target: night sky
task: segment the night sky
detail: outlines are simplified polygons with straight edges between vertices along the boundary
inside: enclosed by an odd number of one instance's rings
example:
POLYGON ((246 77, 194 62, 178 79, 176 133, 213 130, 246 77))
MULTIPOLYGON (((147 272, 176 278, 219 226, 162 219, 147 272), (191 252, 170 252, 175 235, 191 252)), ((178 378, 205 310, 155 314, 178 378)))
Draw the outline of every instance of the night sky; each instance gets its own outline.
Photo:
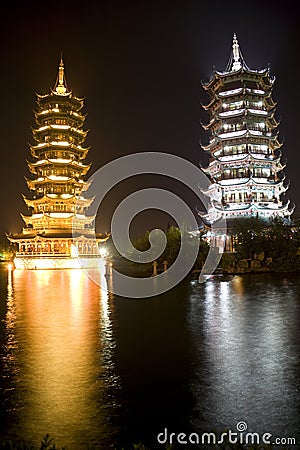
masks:
MULTIPOLYGON (((296 205, 296 212, 300 212, 299 142, 300 68, 300 42, 299 9, 296 2, 282 1, 279 6, 275 2, 211 1, 101 1, 86 1, 79 2, 18 2, 12 1, 1 7, 1 24, 0 29, 2 66, 0 71, 1 93, 1 210, 0 233, 20 231, 23 225, 20 213, 28 213, 20 193, 29 194, 24 178, 29 175, 25 159, 32 160, 27 143, 32 143, 31 128, 35 126, 33 112, 37 93, 44 94, 55 84, 61 51, 63 55, 68 85, 75 95, 85 98, 86 127, 89 131, 86 146, 92 146, 87 159, 92 165, 89 175, 108 162, 121 156, 143 151, 161 151, 181 156, 196 165, 207 162, 206 156, 198 141, 208 142, 208 136, 201 127, 200 121, 207 122, 208 116, 201 107, 201 102, 207 103, 207 96, 200 83, 209 79, 214 68, 224 71, 230 54, 233 32, 237 33, 243 56, 251 69, 261 69, 270 64, 271 72, 276 78, 273 97, 278 103, 276 117, 281 120, 278 137, 284 141, 283 158, 288 160, 286 174, 291 184, 286 196, 296 205)), ((157 176, 146 176, 126 181, 112 190, 103 203, 97 219, 98 231, 109 231, 111 213, 124 196, 138 188, 159 186, 175 191, 196 210, 200 203, 188 190, 177 183, 157 176)), ((136 220, 136 229, 140 231, 167 224, 168 216, 143 213, 136 220)))

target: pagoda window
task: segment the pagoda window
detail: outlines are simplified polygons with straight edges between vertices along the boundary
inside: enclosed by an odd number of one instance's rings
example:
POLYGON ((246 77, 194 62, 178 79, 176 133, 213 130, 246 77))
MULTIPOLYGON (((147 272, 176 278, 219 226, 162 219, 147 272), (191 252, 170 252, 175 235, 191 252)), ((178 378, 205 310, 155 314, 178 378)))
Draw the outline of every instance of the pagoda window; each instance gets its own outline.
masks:
POLYGON ((268 169, 264 168, 263 170, 262 168, 262 173, 264 177, 268 177, 272 174, 271 173, 270 169, 268 169))
POLYGON ((54 124, 61 125, 65 125, 67 124, 67 120, 65 119, 60 118, 56 118, 54 121, 54 124))

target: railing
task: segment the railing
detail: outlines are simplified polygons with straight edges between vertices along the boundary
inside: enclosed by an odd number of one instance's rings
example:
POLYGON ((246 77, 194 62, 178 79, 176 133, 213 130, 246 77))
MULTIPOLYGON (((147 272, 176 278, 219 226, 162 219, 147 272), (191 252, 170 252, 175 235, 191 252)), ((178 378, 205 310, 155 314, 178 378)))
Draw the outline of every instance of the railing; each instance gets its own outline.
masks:
POLYGON ((266 198, 268 197, 258 199, 249 197, 247 199, 246 196, 243 200, 241 199, 225 199, 224 204, 224 205, 229 204, 247 204, 252 202, 252 200, 256 203, 278 203, 273 199, 266 198))
POLYGON ((233 174, 234 173, 228 174, 224 174, 221 176, 217 178, 215 178, 216 181, 227 180, 233 179, 232 180, 245 178, 246 179, 250 178, 252 175, 252 178, 260 178, 267 181, 275 181, 275 177, 261 174, 255 173, 243 172, 245 173, 241 173, 233 174))
POLYGON ((216 154, 218 152, 215 152, 215 156, 219 157, 228 156, 232 156, 244 154, 254 154, 265 155, 266 157, 271 156, 272 156, 272 152, 258 151, 260 150, 250 149, 243 149, 245 150, 235 151, 221 151, 220 153, 216 154))
MULTIPOLYGON (((72 255, 69 253, 56 251, 50 252, 29 251, 19 251, 21 252, 16 252, 16 256, 40 256, 44 257, 55 256, 60 256, 69 257, 72 255)), ((78 256, 99 256, 99 252, 90 252, 86 253, 78 252, 78 256)))

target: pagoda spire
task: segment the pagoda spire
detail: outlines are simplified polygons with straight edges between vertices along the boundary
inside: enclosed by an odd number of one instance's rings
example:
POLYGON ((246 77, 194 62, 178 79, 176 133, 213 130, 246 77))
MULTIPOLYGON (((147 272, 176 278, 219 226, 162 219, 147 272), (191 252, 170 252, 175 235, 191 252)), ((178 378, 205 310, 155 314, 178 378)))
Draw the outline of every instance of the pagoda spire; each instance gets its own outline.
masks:
POLYGON ((233 36, 232 46, 229 61, 225 70, 226 73, 230 72, 234 72, 240 70, 243 66, 246 70, 250 70, 249 69, 244 59, 239 45, 238 40, 236 33, 234 33, 233 36))
POLYGON ((67 93, 67 87, 65 75, 64 70, 64 65, 62 55, 61 53, 61 56, 58 71, 58 75, 55 87, 55 92, 60 95, 63 95, 67 93))
POLYGON ((232 49, 233 59, 232 70, 235 71, 240 69, 241 67, 241 62, 240 51, 237 37, 235 33, 234 32, 233 39, 232 49))

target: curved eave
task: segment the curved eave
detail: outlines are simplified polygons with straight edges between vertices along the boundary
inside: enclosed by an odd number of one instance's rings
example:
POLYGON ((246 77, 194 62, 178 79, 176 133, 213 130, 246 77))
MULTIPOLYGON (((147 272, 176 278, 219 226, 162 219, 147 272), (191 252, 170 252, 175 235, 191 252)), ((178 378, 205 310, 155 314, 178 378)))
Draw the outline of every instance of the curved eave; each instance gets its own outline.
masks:
POLYGON ((51 90, 51 94, 55 95, 53 96, 62 97, 67 97, 72 98, 72 91, 68 91, 64 93, 59 93, 55 91, 52 88, 51 90))
POLYGON ((241 75, 244 74, 251 76, 255 76, 259 77, 264 84, 268 87, 272 87, 275 81, 275 77, 270 78, 270 71, 268 67, 264 69, 258 70, 252 70, 242 64, 239 69, 235 71, 231 70, 232 71, 220 71, 214 70, 211 79, 207 82, 201 82, 202 86, 205 90, 209 90, 213 89, 214 85, 217 81, 223 81, 223 79, 230 77, 235 77, 240 78, 241 75))
POLYGON ((47 158, 43 163, 35 162, 36 163, 27 162, 28 164, 29 165, 35 168, 44 167, 49 165, 50 166, 60 166, 65 168, 66 166, 69 167, 74 167, 86 172, 90 169, 91 165, 91 163, 87 164, 79 164, 77 161, 73 160, 66 160, 66 162, 60 160, 56 160, 51 158, 47 158))
POLYGON ((46 176, 45 175, 44 179, 46 183, 66 184, 70 185, 71 184, 72 184, 77 187, 81 187, 85 186, 86 182, 84 181, 80 182, 76 180, 76 179, 72 177, 68 177, 67 179, 52 179, 46 176))
MULTIPOLYGON (((278 155, 276 158, 272 159, 266 158, 267 155, 263 155, 250 153, 243 153, 239 155, 241 157, 232 160, 226 159, 228 160, 220 159, 220 157, 214 155, 214 159, 220 163, 224 165, 225 164, 231 165, 248 160, 257 161, 265 163, 264 165, 269 165, 270 163, 273 165, 280 162, 280 158, 278 155)), ((224 155, 226 156, 221 156, 222 159, 222 157, 231 156, 239 156, 237 155, 224 155)), ((285 166, 286 164, 280 166, 283 168, 279 170, 282 170, 285 166)))
POLYGON ((44 177, 41 181, 40 179, 32 180, 29 179, 25 177, 25 180, 30 190, 35 189, 36 184, 37 185, 54 184, 73 185, 75 187, 80 188, 84 190, 86 190, 88 186, 88 183, 84 181, 83 182, 79 182, 74 179, 75 178, 70 178, 62 180, 54 180, 47 177, 44 177))
POLYGON ((46 144, 41 146, 35 145, 29 145, 30 150, 34 151, 40 151, 52 149, 60 151, 63 150, 71 150, 69 149, 76 150, 79 154, 79 152, 86 153, 90 150, 91 147, 80 147, 75 145, 71 143, 70 144, 65 146, 63 145, 53 145, 50 143, 44 143, 46 144))
POLYGON ((74 221, 81 222, 87 224, 91 224, 95 219, 96 215, 90 216, 80 215, 73 213, 68 213, 64 212, 60 213, 56 212, 51 213, 43 212, 45 213, 38 214, 36 218, 34 215, 27 216, 23 214, 21 214, 22 219, 23 219, 26 224, 30 224, 40 220, 43 220, 44 218, 53 219, 57 219, 63 221, 69 221, 71 218, 73 222, 74 221))
POLYGON ((48 195, 47 194, 42 197, 34 199, 28 199, 23 193, 22 195, 23 199, 25 202, 27 206, 29 206, 34 207, 35 205, 42 204, 54 204, 58 203, 65 204, 76 204, 81 206, 88 207, 91 205, 95 198, 95 195, 91 198, 77 197, 75 194, 70 197, 67 198, 59 196, 57 197, 52 197, 48 195))
POLYGON ((50 102, 56 99, 59 103, 63 99, 68 99, 73 106, 75 106, 75 107, 77 111, 81 110, 84 104, 84 98, 80 98, 73 95, 72 90, 65 93, 58 93, 52 89, 51 88, 50 93, 43 95, 36 93, 37 99, 37 103, 40 107, 40 104, 46 102, 44 101, 48 101, 50 102))
POLYGON ((214 140, 220 142, 230 141, 247 137, 256 138, 261 138, 273 141, 277 139, 279 133, 270 134, 269 136, 264 132, 260 132, 260 134, 257 134, 256 130, 246 129, 245 130, 241 130, 237 132, 233 132, 223 133, 222 132, 223 136, 214 133, 213 136, 214 140))
POLYGON ((232 110, 232 114, 224 115, 223 116, 224 111, 215 115, 221 120, 231 119, 232 118, 246 116, 250 116, 271 122, 273 118, 276 125, 273 128, 277 127, 279 125, 274 118, 274 112, 273 110, 267 111, 263 114, 260 112, 258 112, 262 110, 255 110, 254 108, 250 108, 246 107, 247 108, 241 108, 236 110, 232 110))
POLYGON ((213 96, 213 97, 208 104, 205 104, 207 105, 201 103, 201 107, 206 111, 212 109, 213 105, 215 104, 217 105, 221 103, 221 99, 215 96, 213 96))
POLYGON ((239 76, 243 74, 246 74, 252 76, 258 76, 258 77, 263 79, 266 85, 272 86, 273 85, 275 81, 275 77, 270 78, 270 71, 268 67, 263 69, 257 70, 253 70, 249 68, 244 65, 240 65, 242 66, 237 70, 235 71, 233 70, 220 72, 222 71, 215 71, 216 76, 217 76, 221 79, 226 78, 229 76, 239 76))
POLYGON ((53 219, 66 220, 71 219, 89 224, 95 219, 96 215, 91 216, 87 216, 83 215, 81 216, 74 213, 66 213, 62 212, 60 217, 60 213, 54 212, 56 213, 49 213, 45 212, 43 216, 48 218, 53 219), (68 217, 66 217, 66 214, 68 214, 68 217))
POLYGON ((37 129, 32 129, 32 134, 35 140, 40 141, 40 137, 38 136, 43 136, 44 134, 48 135, 50 133, 48 132, 55 133, 64 133, 77 136, 77 138, 79 137, 83 140, 80 142, 83 142, 87 136, 89 132, 89 130, 84 131, 71 126, 70 124, 69 128, 62 129, 64 128, 56 128, 55 125, 48 125, 47 128, 41 129, 43 130, 37 129))
POLYGON ((262 186, 262 185, 267 187, 270 186, 279 186, 283 184, 284 179, 276 181, 268 181, 267 178, 265 182, 260 182, 256 179, 255 178, 257 177, 250 177, 246 179, 244 178, 245 181, 238 182, 239 178, 230 178, 226 180, 222 180, 218 181, 214 180, 214 183, 220 186, 221 187, 232 187, 236 186, 249 185, 253 184, 258 186, 262 186), (223 184, 222 181, 230 181, 228 180, 232 181, 232 184, 223 184))
POLYGON ((202 145, 204 144, 199 143, 201 148, 206 152, 210 153, 211 151, 211 149, 215 143, 216 142, 212 142, 206 145, 202 145))
POLYGON ((271 131, 272 130, 273 130, 279 127, 280 123, 280 121, 277 121, 274 116, 274 113, 271 113, 273 114, 269 116, 266 121, 271 131))
POLYGON ((277 104, 278 103, 274 102, 271 96, 273 91, 270 89, 263 91, 263 93, 259 92, 255 92, 255 89, 245 88, 241 87, 233 90, 226 90, 214 93, 215 97, 219 99, 223 103, 229 103, 235 101, 242 101, 249 98, 254 98, 257 102, 258 98, 260 100, 264 99, 265 106, 269 109, 268 110, 274 109, 277 104))
MULTIPOLYGON (((36 120, 38 121, 41 119, 55 116, 60 115, 62 115, 61 111, 59 113, 50 109, 46 112, 42 112, 45 110, 41 107, 41 111, 33 111, 36 120)), ((87 116, 87 114, 81 114, 77 112, 70 109, 70 110, 63 113, 64 117, 69 118, 73 118, 71 119, 81 123, 85 123, 84 122, 87 116), (76 114, 73 113, 76 112, 76 114)))
POLYGON ((212 166, 207 166, 209 167, 201 167, 201 169, 204 173, 209 174, 210 174, 212 166))
POLYGON ((208 124, 203 124, 202 122, 200 123, 203 129, 207 131, 208 130, 215 124, 216 124, 216 121, 214 117, 208 124))
POLYGON ((111 233, 104 233, 106 234, 100 233, 96 233, 96 240, 101 243, 104 242, 105 242, 111 237, 111 233))
POLYGON ((226 207, 222 207, 217 204, 213 203, 213 207, 218 211, 229 212, 233 212, 255 210, 274 212, 274 213, 279 211, 282 212, 287 211, 290 203, 289 199, 285 204, 277 207, 274 207, 274 203, 270 201, 270 206, 267 206, 259 205, 259 202, 251 202, 244 206, 234 208, 230 208, 230 206, 226 207))
POLYGON ((25 233, 27 234, 22 233, 12 234, 6 233, 7 238, 12 242, 16 242, 29 240, 40 241, 46 241, 56 239, 66 239, 74 241, 74 242, 79 241, 82 239, 86 239, 94 241, 96 239, 97 242, 103 242, 107 241, 110 237, 112 233, 96 233, 95 238, 89 234, 75 232, 73 233, 52 233, 38 232, 32 228, 32 233, 25 233))
MULTIPOLYGON (((226 211, 230 210, 229 205, 222 206, 218 204, 218 203, 213 200, 212 203, 213 208, 217 209, 216 210, 221 212, 222 211, 226 212, 226 211)), ((232 212, 241 211, 246 211, 250 209, 251 209, 251 203, 249 203, 244 205, 239 207, 240 208, 235 208, 231 210, 232 212)))
POLYGON ((213 86, 213 85, 216 80, 216 71, 214 70, 212 75, 210 79, 206 82, 202 81, 201 84, 203 88, 203 89, 208 90, 210 90, 211 86, 213 86))

